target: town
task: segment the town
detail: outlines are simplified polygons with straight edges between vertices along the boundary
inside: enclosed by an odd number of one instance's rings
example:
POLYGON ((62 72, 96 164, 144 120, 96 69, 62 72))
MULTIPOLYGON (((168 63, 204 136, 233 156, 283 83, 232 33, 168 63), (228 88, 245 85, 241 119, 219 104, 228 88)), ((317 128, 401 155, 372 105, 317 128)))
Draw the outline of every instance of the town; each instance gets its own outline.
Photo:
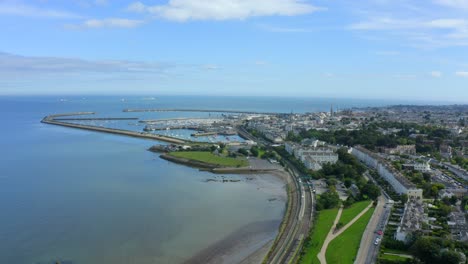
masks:
MULTIPOLYGON (((354 108, 337 111, 331 106, 329 112, 291 113, 238 112, 226 110, 189 110, 195 113, 208 113, 208 117, 141 120, 130 130, 107 128, 110 122, 126 122, 139 119, 117 118, 68 118, 68 114, 44 117, 44 123, 159 140, 170 144, 151 146, 150 151, 163 152, 160 157, 166 160, 208 170, 215 173, 270 173, 282 168, 292 177, 288 181, 289 201, 283 227, 265 259, 267 263, 283 263, 288 260, 297 263, 401 263, 465 263, 468 240, 468 224, 466 220, 468 209, 468 131, 465 124, 468 119, 468 106, 407 106, 402 105, 376 108, 354 108)), ((128 109, 123 112, 189 111, 181 109, 153 109, 149 110, 128 109)), ((71 114, 81 116, 95 113, 83 112, 71 114)), ((226 183, 238 181, 222 179, 226 183)))
MULTIPOLYGON (((438 263, 444 259, 444 263, 465 263, 468 237, 467 211, 468 193, 468 133, 465 122, 468 121, 468 106, 454 106, 397 106, 336 111, 331 107, 330 112, 253 117, 244 123, 247 131, 269 143, 282 156, 294 161, 298 168, 302 168, 304 182, 310 182, 314 192, 321 195, 335 192, 346 207, 361 199, 364 192, 368 198, 372 196, 370 185, 365 183, 361 176, 356 174, 360 172, 378 185, 384 195, 387 212, 382 218, 376 230, 374 244, 377 259, 364 263, 413 263, 415 258, 428 263, 438 263), (352 170, 342 170, 338 164, 350 164, 348 153, 365 165, 357 164, 357 173, 352 170), (427 248, 437 248, 435 252, 427 248)), ((317 210, 334 208, 337 204, 320 204, 321 197, 318 197, 317 210)), ((302 253, 307 255, 307 246, 302 253)), ((375 200, 378 195, 371 197, 375 200)))

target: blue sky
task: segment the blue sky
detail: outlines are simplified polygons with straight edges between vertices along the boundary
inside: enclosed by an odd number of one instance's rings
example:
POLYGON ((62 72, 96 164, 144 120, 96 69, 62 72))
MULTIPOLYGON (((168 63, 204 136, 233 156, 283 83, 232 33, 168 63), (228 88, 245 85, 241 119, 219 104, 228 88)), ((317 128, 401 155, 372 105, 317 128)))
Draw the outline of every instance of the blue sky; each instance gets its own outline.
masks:
POLYGON ((430 0, 424 1, 386 0, 343 1, 313 0, 146 0, 139 1, 107 0, 0 0, 0 94, 193 94, 376 98, 468 102, 468 0, 430 0))

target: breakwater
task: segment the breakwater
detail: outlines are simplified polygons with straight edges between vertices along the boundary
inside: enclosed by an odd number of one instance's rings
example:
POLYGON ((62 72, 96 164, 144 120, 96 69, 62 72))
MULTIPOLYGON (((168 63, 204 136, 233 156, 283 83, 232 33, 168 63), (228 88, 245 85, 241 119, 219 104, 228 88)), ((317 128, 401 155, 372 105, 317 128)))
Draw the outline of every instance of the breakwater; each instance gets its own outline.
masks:
POLYGON ((108 117, 105 117, 101 118, 54 118, 55 121, 99 121, 116 120, 123 120, 121 121, 130 120, 137 120, 140 118, 118 118, 108 117))
POLYGON ((69 116, 91 114, 95 114, 91 112, 79 112, 77 113, 73 113, 53 115, 48 116, 44 117, 41 121, 42 123, 55 125, 86 130, 107 133, 134 137, 148 139, 157 140, 170 143, 179 144, 183 144, 190 143, 190 141, 186 141, 181 139, 165 136, 153 134, 142 132, 138 132, 120 129, 108 128, 96 126, 77 124, 70 123, 59 120, 54 118, 61 116, 69 116))

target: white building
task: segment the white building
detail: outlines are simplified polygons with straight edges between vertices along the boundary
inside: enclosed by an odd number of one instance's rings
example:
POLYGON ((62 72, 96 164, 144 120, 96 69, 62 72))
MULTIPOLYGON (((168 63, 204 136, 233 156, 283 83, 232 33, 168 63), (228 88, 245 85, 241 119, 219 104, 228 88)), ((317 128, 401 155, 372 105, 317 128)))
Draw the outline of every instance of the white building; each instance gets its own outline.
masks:
POLYGON ((321 169, 323 164, 329 163, 334 164, 338 161, 338 156, 333 149, 325 146, 318 140, 312 141, 303 141, 303 144, 307 144, 305 146, 294 143, 288 142, 285 143, 285 150, 290 154, 301 160, 307 168, 313 170, 317 170, 321 169))
POLYGON ((430 172, 431 170, 431 168, 429 162, 423 163, 417 162, 412 163, 404 164, 403 167, 412 169, 423 172, 430 172))
POLYGON ((422 199, 422 189, 417 189, 415 185, 413 184, 399 172, 397 171, 383 159, 376 154, 362 147, 359 146, 352 148, 351 153, 368 166, 377 170, 380 176, 386 180, 393 188, 397 193, 402 194, 406 194, 410 197, 419 197, 422 199))
POLYGON ((431 171, 431 168, 429 162, 425 162, 427 163, 416 163, 414 164, 414 168, 415 170, 423 172, 427 172, 431 171))

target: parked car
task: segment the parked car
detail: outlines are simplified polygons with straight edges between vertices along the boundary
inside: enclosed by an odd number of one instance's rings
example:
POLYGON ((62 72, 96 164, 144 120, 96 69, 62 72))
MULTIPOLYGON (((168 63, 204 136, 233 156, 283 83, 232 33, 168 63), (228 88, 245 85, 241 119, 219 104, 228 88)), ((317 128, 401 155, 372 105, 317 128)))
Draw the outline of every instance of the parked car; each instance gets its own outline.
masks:
POLYGON ((378 245, 381 239, 380 237, 377 237, 374 243, 374 245, 378 245))

